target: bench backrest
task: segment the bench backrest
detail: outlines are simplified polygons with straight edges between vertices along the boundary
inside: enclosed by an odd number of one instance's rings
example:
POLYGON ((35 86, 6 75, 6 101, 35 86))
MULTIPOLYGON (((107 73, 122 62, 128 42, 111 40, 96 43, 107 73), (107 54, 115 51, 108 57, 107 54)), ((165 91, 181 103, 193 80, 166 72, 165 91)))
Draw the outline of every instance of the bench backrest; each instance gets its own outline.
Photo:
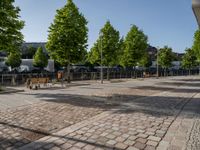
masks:
POLYGON ((48 83, 49 82, 49 78, 31 78, 31 82, 32 84, 41 83, 48 83))

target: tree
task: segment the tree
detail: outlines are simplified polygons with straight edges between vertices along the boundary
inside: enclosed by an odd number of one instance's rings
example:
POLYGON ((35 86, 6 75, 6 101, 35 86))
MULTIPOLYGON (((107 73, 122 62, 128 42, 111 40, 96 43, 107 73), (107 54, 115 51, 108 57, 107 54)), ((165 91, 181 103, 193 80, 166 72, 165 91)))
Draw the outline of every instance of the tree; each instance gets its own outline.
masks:
POLYGON ((80 62, 84 57, 86 53, 88 34, 87 21, 84 17, 79 11, 75 4, 74 4, 72 0, 68 0, 67 4, 62 8, 58 10, 56 15, 54 21, 49 28, 49 32, 47 45, 46 46, 47 50, 52 58, 63 66, 68 68, 67 69, 67 78, 68 84, 70 81, 70 64, 80 62))
POLYGON ((135 68, 138 64, 141 59, 142 59, 146 49, 147 49, 148 45, 148 43, 147 45, 148 40, 147 36, 142 32, 144 31, 139 30, 137 26, 133 25, 127 35, 125 39, 124 45, 125 47, 123 56, 122 60, 123 64, 123 66, 128 67, 134 67, 134 78, 135 76, 135 68))
MULTIPOLYGON (((10 52, 8 56, 6 61, 6 65, 11 67, 11 70, 18 68, 21 64, 21 53, 18 51, 13 51, 11 52, 10 52)), ((15 83, 16 78, 15 73, 15 69, 14 71, 14 75, 12 77, 12 82, 11 80, 12 84, 12 85, 16 85, 16 81, 15 83)))
POLYGON ((10 53, 7 58, 6 63, 6 65, 11 67, 11 69, 14 69, 20 66, 21 64, 21 54, 17 51, 15 52, 10 52, 10 53))
POLYGON ((19 7, 15 7, 14 4, 13 6, 14 0, 1 0, 0 5, 0 50, 3 50, 8 52, 8 53, 12 51, 11 55, 11 57, 14 53, 13 51, 19 51, 21 45, 23 41, 23 36, 21 32, 21 30, 24 26, 24 22, 20 20, 19 19, 20 16, 19 15, 20 10, 19 7))
POLYGON ((166 47, 160 49, 158 53, 158 64, 165 69, 165 75, 166 77, 166 72, 167 68, 171 67, 172 66, 172 62, 174 59, 174 55, 172 51, 172 49, 167 46, 164 46, 166 47))
POLYGON ((48 64, 48 59, 46 55, 43 51, 42 47, 39 47, 36 52, 34 56, 33 66, 34 65, 36 67, 38 67, 43 70, 48 64))
POLYGON ((117 64, 117 59, 119 55, 120 43, 120 38, 119 31, 118 31, 111 25, 110 21, 107 21, 103 28, 102 28, 100 32, 102 35, 98 39, 94 45, 91 49, 89 56, 91 58, 89 58, 91 63, 96 63, 101 64, 101 49, 102 51, 103 58, 102 60, 102 64, 106 66, 107 66, 107 78, 109 81, 109 76, 110 70, 109 68, 117 64))
POLYGON ((145 51, 145 52, 139 63, 140 66, 145 67, 145 69, 151 66, 152 64, 151 58, 150 57, 147 51, 145 51))
POLYGON ((22 52, 22 58, 25 59, 33 59, 34 56, 37 50, 37 48, 31 46, 29 47, 24 48, 24 50, 22 52))
POLYGON ((124 47, 125 49, 124 42, 124 37, 122 37, 119 42, 119 48, 117 53, 116 64, 122 66, 123 66, 123 61, 124 47))
POLYGON ((189 69, 189 74, 190 76, 190 72, 191 68, 197 66, 197 58, 194 51, 191 49, 186 49, 186 52, 182 58, 182 63, 181 64, 183 68, 188 69, 189 69))
MULTIPOLYGON (((194 51, 197 58, 197 61, 199 65, 200 63, 200 29, 199 29, 195 32, 194 36, 194 40, 192 48, 194 51)), ((199 67, 199 75, 200 73, 200 65, 199 67)))

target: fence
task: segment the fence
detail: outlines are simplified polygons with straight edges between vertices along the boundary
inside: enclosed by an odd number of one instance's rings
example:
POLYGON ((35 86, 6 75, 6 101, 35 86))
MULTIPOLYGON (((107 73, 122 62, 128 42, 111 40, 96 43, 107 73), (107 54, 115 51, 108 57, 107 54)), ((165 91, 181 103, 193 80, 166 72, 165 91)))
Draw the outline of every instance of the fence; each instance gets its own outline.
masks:
MULTIPOLYGON (((32 74, 28 73, 26 74, 0 74, 0 84, 3 85, 7 85, 7 86, 15 84, 16 85, 22 85, 26 83, 27 78, 34 77, 49 77, 51 81, 52 80, 57 80, 57 73, 42 73, 40 74, 36 73, 32 74)), ((109 79, 119 79, 138 78, 151 77, 156 76, 156 71, 150 72, 148 72, 148 76, 144 76, 144 72, 142 71, 137 70, 136 72, 132 71, 110 72, 109 75, 109 79)), ((71 73, 70 76, 71 81, 91 80, 100 80, 100 72, 80 72, 78 73, 71 73)), ((160 70, 159 72, 159 76, 162 77, 166 75, 167 76, 178 76, 195 75, 199 74, 199 71, 197 70, 190 70, 192 71, 184 70, 174 70, 165 72, 164 70, 160 70)), ((103 74, 103 78, 106 79, 107 79, 107 72, 104 72, 103 74)))

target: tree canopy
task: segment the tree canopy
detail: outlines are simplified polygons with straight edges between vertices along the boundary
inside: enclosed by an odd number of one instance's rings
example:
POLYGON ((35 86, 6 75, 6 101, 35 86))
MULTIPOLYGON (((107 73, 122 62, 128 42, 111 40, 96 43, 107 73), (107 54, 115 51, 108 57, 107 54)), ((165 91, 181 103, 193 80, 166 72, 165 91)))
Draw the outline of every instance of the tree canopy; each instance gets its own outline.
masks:
POLYGON ((99 37, 89 53, 89 58, 90 62, 94 64, 94 63, 101 64, 101 49, 102 51, 103 58, 102 61, 103 65, 109 66, 113 66, 117 64, 117 59, 119 55, 120 45, 120 38, 119 31, 118 31, 111 25, 110 21, 107 21, 103 28, 100 31, 100 37, 99 37))
POLYGON ((34 56, 33 65, 36 67, 38 67, 42 69, 46 67, 48 64, 48 59, 46 55, 43 51, 42 47, 39 47, 36 52, 34 56))
POLYGON ((192 48, 194 51, 196 55, 197 59, 197 60, 200 64, 200 29, 199 29, 195 32, 194 37, 194 39, 192 48))
POLYGON ((182 58, 182 60, 181 64, 183 68, 190 69, 193 67, 197 66, 197 58, 195 54, 194 50, 190 49, 186 49, 186 52, 182 58))
POLYGON ((66 5, 62 8, 58 10, 56 15, 54 21, 49 28, 49 30, 48 41, 46 47, 51 57, 52 58, 63 66, 67 66, 68 64, 75 63, 82 61, 83 58, 86 53, 88 35, 87 21, 84 16, 80 13, 78 9, 72 0, 68 0, 66 5))
POLYGON ((13 69, 19 67, 21 64, 21 53, 20 55, 19 51, 13 51, 12 53, 11 51, 6 60, 6 65, 11 67, 11 69, 13 69))
POLYGON ((130 67, 137 66, 137 65, 142 58, 145 53, 146 48, 147 50, 148 43, 147 45, 148 40, 147 36, 142 32, 144 31, 139 30, 137 26, 133 25, 127 35, 125 39, 124 46, 124 52, 122 60, 123 64, 123 66, 130 67))
POLYGON ((174 59, 174 55, 172 51, 172 49, 167 46, 165 46, 165 47, 160 49, 158 53, 158 62, 160 66, 166 69, 167 68, 171 67, 172 66, 172 62, 174 59))
POLYGON ((37 50, 38 49, 32 46, 29 47, 25 48, 25 50, 23 50, 22 54, 22 58, 25 59, 33 59, 34 56, 37 50))
MULTIPOLYGON (((9 52, 18 50, 19 52, 19 49, 23 41, 23 36, 21 32, 21 30, 24 26, 24 22, 19 19, 20 16, 19 15, 20 10, 19 7, 15 7, 13 3, 14 3, 14 0, 1 0, 0 5, 0 50, 3 50, 9 52)), ((10 54, 13 55, 14 53, 14 52, 10 54)))
POLYGON ((150 57, 147 51, 145 51, 143 56, 139 62, 139 65, 146 68, 150 67, 152 64, 151 58, 150 57))

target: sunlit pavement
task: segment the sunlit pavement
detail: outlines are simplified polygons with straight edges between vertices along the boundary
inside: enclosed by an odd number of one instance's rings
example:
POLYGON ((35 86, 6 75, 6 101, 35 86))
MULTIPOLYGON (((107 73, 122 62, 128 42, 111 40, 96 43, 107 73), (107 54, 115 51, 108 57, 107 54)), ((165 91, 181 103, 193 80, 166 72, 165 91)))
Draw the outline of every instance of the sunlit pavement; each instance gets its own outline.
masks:
POLYGON ((58 149, 82 149, 86 150, 101 149, 126 149, 130 150, 145 149, 145 150, 158 149, 162 150, 167 149, 199 149, 199 142, 196 137, 199 137, 199 115, 198 108, 200 105, 200 77, 180 77, 153 79, 137 80, 130 80, 125 82, 111 83, 107 83, 103 85, 96 83, 87 84, 80 86, 74 86, 63 89, 59 88, 53 88, 34 91, 26 90, 25 92, 6 95, 0 95, 0 149, 58 149))

